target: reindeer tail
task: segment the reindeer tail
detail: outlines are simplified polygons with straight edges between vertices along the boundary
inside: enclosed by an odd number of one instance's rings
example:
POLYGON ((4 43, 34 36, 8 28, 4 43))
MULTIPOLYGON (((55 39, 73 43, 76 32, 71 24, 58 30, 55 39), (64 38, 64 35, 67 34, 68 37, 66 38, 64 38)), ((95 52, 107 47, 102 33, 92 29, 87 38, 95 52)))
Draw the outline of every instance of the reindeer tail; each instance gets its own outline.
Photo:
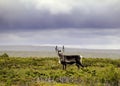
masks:
POLYGON ((82 60, 83 56, 81 54, 80 57, 81 58, 80 61, 82 65, 82 60))

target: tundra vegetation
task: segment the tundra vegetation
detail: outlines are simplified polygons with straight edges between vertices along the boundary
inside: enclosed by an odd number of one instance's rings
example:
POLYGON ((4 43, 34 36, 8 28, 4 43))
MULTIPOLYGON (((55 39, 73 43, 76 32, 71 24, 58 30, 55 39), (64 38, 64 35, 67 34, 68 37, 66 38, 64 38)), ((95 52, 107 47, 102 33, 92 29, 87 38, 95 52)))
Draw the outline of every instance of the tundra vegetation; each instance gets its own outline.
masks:
POLYGON ((2 55, 0 55, 0 86, 120 86, 120 59, 99 58, 83 58, 83 62, 82 62, 85 67, 78 70, 76 66, 74 65, 68 65, 66 70, 62 70, 62 65, 58 63, 58 58, 56 57, 48 57, 44 58, 30 57, 23 58, 19 57, 9 57, 6 53, 2 55))

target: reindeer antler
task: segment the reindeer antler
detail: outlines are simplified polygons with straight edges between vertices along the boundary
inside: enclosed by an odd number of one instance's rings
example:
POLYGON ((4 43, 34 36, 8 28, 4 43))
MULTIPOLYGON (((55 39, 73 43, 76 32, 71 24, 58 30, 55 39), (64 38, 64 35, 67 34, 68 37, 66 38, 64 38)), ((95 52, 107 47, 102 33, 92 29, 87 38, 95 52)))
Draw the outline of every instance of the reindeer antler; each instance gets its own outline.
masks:
POLYGON ((62 51, 64 52, 64 48, 65 49, 63 45, 62 51))
POLYGON ((58 50, 57 45, 55 48, 56 53, 58 50))

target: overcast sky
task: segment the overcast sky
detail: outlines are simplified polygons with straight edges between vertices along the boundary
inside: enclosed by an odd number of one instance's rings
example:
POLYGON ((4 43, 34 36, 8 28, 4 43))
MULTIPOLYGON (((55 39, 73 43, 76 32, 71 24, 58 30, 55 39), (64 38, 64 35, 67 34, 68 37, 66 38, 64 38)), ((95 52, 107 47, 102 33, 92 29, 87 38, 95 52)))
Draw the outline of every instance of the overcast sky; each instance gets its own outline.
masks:
POLYGON ((103 48, 110 49, 120 49, 120 19, 120 0, 0 0, 0 45, 46 45, 44 44, 51 45, 61 45, 72 46, 82 48, 95 48, 99 49, 103 48))

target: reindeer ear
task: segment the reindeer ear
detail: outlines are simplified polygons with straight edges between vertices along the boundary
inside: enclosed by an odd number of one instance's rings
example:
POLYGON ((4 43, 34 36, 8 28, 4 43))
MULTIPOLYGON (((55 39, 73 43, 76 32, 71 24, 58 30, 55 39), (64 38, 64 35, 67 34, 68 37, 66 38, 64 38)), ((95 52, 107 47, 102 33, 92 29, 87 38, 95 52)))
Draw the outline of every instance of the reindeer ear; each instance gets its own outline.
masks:
POLYGON ((62 51, 64 52, 64 47, 63 45, 62 51))

